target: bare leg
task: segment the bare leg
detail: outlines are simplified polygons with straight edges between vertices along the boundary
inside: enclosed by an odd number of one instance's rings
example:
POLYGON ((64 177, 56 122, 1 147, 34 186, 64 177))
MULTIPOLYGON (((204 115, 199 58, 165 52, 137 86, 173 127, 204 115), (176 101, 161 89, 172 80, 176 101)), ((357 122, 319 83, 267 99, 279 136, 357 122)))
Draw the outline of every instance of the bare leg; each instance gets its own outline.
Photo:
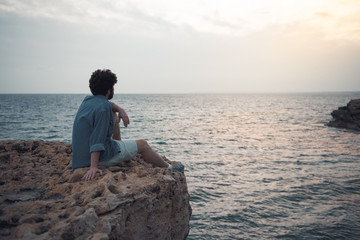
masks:
POLYGON ((138 153, 140 153, 143 157, 145 161, 157 167, 162 167, 166 168, 169 167, 169 164, 165 162, 161 156, 153 150, 145 140, 136 140, 136 141, 138 148, 138 153))
POLYGON ((121 141, 120 126, 119 119, 118 121, 118 116, 116 112, 113 113, 114 119, 114 130, 112 138, 115 140, 117 140, 121 141))

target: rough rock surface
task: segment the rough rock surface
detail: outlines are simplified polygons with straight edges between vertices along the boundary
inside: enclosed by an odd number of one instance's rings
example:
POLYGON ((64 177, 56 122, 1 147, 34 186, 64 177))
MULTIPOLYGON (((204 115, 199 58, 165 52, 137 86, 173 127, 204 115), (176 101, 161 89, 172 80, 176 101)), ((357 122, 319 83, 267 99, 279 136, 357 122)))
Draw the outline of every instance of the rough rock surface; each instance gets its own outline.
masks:
POLYGON ((327 125, 332 127, 349 129, 353 130, 360 131, 360 99, 354 99, 349 102, 346 107, 340 107, 336 110, 334 110, 331 114, 333 118, 334 119, 327 124, 327 125))
POLYGON ((125 163, 107 168, 103 168, 103 175, 87 183, 81 179, 88 169, 70 170, 71 156, 71 145, 57 142, 29 141, 2 141, 0 145, 0 239, 126 239, 185 239, 189 231, 189 220, 191 215, 186 180, 184 174, 179 172, 170 172, 166 169, 153 167, 144 162, 139 155, 134 159, 125 163))

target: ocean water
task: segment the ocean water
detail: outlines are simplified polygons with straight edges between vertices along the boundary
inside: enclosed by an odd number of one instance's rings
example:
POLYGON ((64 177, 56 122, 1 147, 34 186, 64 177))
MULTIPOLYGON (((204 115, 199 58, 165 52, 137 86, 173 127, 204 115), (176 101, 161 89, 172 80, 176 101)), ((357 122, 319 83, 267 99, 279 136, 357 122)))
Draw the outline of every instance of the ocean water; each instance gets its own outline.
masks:
MULTIPOLYGON (((347 104, 351 99, 360 98, 360 93, 317 94, 277 94, 153 95, 115 95, 113 101, 122 106, 128 113, 131 122, 128 128, 120 128, 124 139, 146 139, 161 154, 172 160, 181 161, 186 167, 186 174, 193 214, 190 222, 191 228, 188 239, 360 239, 360 133, 332 128, 323 125, 331 119, 331 111, 347 104)), ((0 140, 11 139, 42 139, 48 141, 61 141, 70 143, 73 119, 77 109, 85 95, 0 95, 0 140)))

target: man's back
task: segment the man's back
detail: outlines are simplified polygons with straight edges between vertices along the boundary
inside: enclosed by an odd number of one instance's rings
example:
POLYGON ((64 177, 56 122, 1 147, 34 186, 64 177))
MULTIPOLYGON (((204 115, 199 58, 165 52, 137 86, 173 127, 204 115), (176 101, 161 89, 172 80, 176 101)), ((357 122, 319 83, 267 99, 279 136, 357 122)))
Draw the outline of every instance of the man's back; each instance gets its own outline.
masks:
POLYGON ((118 145, 113 142, 111 138, 114 126, 112 110, 111 111, 112 104, 105 96, 101 95, 95 96, 87 96, 80 106, 75 118, 73 127, 72 140, 73 153, 72 166, 73 169, 77 168, 90 166, 90 160, 91 152, 101 151, 100 161, 110 158, 119 151, 118 145))

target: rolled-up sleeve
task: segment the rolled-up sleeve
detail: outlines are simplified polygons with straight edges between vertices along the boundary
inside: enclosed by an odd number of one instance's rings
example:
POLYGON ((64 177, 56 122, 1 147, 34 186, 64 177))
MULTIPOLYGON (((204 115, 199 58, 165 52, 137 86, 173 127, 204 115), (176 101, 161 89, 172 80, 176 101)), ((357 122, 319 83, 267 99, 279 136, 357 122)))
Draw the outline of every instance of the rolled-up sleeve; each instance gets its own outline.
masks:
POLYGON ((93 130, 90 136, 89 142, 90 154, 91 152, 100 151, 105 151, 105 144, 110 120, 110 116, 108 112, 109 111, 103 111, 97 112, 94 117, 93 126, 93 130))

